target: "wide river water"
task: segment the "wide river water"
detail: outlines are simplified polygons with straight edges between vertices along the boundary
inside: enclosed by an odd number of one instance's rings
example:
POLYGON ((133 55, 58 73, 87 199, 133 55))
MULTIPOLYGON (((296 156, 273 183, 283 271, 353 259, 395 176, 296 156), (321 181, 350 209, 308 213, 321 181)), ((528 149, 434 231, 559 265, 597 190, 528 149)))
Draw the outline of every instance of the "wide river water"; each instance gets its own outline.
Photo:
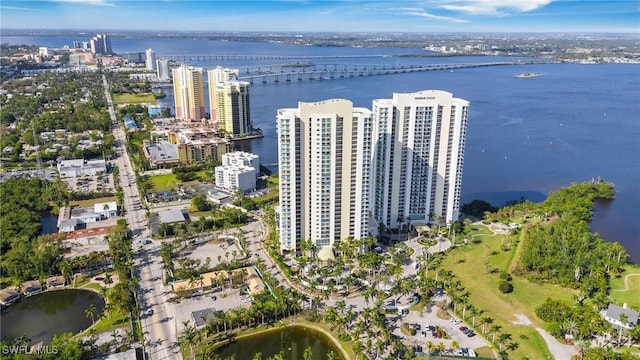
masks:
MULTIPOLYGON (((297 107, 297 101, 315 101, 333 98, 347 98, 357 106, 370 108, 373 98, 391 98, 393 92, 412 92, 427 89, 438 89, 452 92, 454 96, 471 101, 463 178, 463 203, 479 197, 501 206, 505 201, 523 196, 534 201, 542 201, 550 191, 577 181, 586 181, 598 176, 615 184, 617 192, 615 201, 597 205, 591 228, 608 241, 619 241, 627 248, 636 263, 640 258, 640 65, 622 64, 549 64, 540 65, 497 66, 444 71, 312 81, 269 83, 256 82, 251 89, 251 116, 254 123, 263 130, 265 137, 251 142, 251 150, 259 155, 264 164, 277 163, 277 144, 275 124, 276 108, 297 107), (516 73, 539 72, 544 76, 532 78, 515 78, 516 73)), ((158 58, 164 55, 361 55, 427 53, 419 49, 399 49, 320 47, 285 45, 269 43, 227 42, 186 39, 134 38, 111 38, 115 53, 142 52, 148 48, 155 49, 158 58)), ((330 59, 314 60, 316 64, 414 65, 432 63, 490 62, 508 60, 513 58, 483 57, 387 57, 381 58, 330 59)), ((38 44, 44 46, 61 47, 86 38, 58 37, 20 37, 4 36, 1 42, 13 44, 38 44)), ((285 60, 226 61, 187 61, 191 64, 213 69, 217 65, 233 67, 289 62, 285 60)), ((173 107, 172 93, 162 103, 173 107)))

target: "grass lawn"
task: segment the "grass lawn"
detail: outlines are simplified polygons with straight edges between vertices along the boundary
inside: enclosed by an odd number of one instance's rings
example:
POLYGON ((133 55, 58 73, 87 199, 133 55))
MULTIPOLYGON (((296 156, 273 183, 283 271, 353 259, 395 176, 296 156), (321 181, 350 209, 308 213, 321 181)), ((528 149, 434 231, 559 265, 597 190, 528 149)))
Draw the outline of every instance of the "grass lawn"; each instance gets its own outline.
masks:
POLYGON ((136 104, 145 103, 156 104, 157 102, 153 94, 151 93, 139 93, 135 94, 114 94, 113 98, 116 104, 136 104))
POLYGON ((129 316, 122 314, 116 311, 109 311, 106 315, 100 318, 90 329, 93 329, 97 333, 114 330, 129 325, 129 316))
POLYGON ((116 201, 116 197, 114 196, 112 197, 106 197, 91 199, 75 201, 70 201, 69 205, 72 206, 88 207, 92 206, 97 203, 102 203, 107 202, 116 201))
POLYGON ((640 267, 629 265, 625 267, 625 272, 620 277, 611 279, 611 287, 610 296, 616 303, 621 304, 626 303, 632 307, 640 308, 640 297, 637 295, 640 294, 640 267), (625 276, 629 275, 634 274, 627 278, 628 290, 625 290, 625 276))
POLYGON ((165 174, 163 175, 156 175, 148 177, 148 181, 152 184, 152 188, 148 190, 151 192, 159 192, 176 188, 180 186, 191 186, 200 182, 197 180, 186 182, 182 182, 176 178, 176 174, 165 174))
MULTIPOLYGON (((512 282, 515 290, 509 294, 503 294, 497 289, 500 281, 499 272, 508 269, 512 262, 514 249, 508 251, 501 250, 501 243, 511 241, 514 245, 517 236, 512 237, 499 235, 494 236, 478 235, 473 238, 481 241, 477 244, 471 243, 451 251, 445 260, 443 267, 452 271, 470 294, 468 302, 485 312, 476 318, 476 328, 478 333, 482 333, 481 318, 486 317, 493 319, 493 324, 500 326, 500 332, 511 335, 511 342, 517 342, 519 347, 510 353, 511 358, 523 358, 526 354, 531 359, 545 359, 550 355, 542 338, 534 328, 542 326, 542 322, 535 317, 534 309, 549 297, 571 302, 573 291, 552 285, 531 283, 524 279, 514 277, 512 282), (518 313, 525 316, 531 321, 531 325, 516 325, 518 313)), ((472 320, 468 311, 466 323, 471 324, 472 320)), ((491 341, 492 335, 487 333, 486 337, 491 341)))

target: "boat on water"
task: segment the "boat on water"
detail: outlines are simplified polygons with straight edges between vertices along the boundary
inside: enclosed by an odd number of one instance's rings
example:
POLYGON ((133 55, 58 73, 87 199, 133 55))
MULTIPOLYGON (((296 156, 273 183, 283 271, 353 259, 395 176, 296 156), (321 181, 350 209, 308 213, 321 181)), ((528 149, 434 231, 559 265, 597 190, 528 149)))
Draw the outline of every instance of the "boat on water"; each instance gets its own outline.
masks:
POLYGON ((521 73, 523 74, 518 74, 514 76, 517 78, 524 78, 539 77, 543 75, 540 73, 521 73))

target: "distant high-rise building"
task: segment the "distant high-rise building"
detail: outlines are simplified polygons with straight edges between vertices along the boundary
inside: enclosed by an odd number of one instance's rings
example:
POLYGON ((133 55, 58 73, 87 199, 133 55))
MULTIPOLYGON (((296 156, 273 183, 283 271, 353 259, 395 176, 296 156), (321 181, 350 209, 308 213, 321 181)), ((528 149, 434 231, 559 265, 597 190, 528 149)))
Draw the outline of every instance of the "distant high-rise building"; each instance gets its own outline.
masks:
POLYGON ((73 44, 73 48, 76 49, 80 49, 81 47, 82 46, 80 41, 74 41, 73 44))
POLYGON ((209 85, 209 96, 212 120, 218 124, 219 129, 224 131, 233 136, 240 136, 245 135, 251 132, 251 127, 249 97, 249 82, 240 81, 236 80, 239 73, 238 69, 227 69, 219 66, 215 69, 208 71, 209 85))
POLYGON ((158 59, 156 61, 157 73, 157 77, 159 81, 167 81, 171 80, 171 73, 169 65, 169 60, 165 59, 158 59))
POLYGON ((112 50, 110 37, 106 34, 98 34, 90 40, 90 46, 92 54, 101 54, 108 55, 112 54, 112 50))
POLYGON ((449 223, 457 220, 459 211, 463 163, 469 102, 458 98, 453 98, 451 93, 437 90, 427 90, 413 93, 394 93, 392 99, 378 99, 373 101, 372 147, 373 151, 372 165, 371 212, 373 219, 387 228, 400 228, 413 223, 424 223, 441 219, 449 223))
POLYGON ((199 121, 204 118, 205 114, 204 91, 203 89, 202 68, 187 66, 183 64, 179 67, 172 70, 173 85, 174 89, 175 107, 176 118, 184 120, 199 121))
POLYGON ((147 49, 145 53, 146 56, 145 61, 146 69, 148 70, 155 71, 156 69, 156 59, 155 52, 151 49, 147 49))
POLYGON ((140 52, 136 52, 132 53, 129 52, 125 54, 125 58, 127 59, 127 63, 132 64, 140 64, 145 63, 145 53, 140 52))
POLYGON ((369 236, 369 205, 372 115, 370 110, 363 108, 354 108, 351 101, 343 99, 333 99, 312 103, 298 102, 298 108, 278 109, 277 116, 280 206, 279 222, 281 250, 286 251, 297 251, 301 239, 309 239, 319 248, 328 247, 348 237, 357 239, 369 236))

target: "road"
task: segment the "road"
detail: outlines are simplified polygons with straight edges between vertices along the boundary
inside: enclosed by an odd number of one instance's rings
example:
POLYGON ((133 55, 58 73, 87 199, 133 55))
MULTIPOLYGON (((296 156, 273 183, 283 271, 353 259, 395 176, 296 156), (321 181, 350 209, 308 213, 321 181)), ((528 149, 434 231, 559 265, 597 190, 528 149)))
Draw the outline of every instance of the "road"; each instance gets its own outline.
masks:
POLYGON ((148 244, 141 240, 150 238, 145 210, 141 204, 141 199, 135 181, 135 173, 126 149, 126 135, 122 125, 117 119, 105 74, 103 76, 103 84, 114 135, 116 140, 116 157, 114 161, 119 170, 120 183, 124 193, 124 201, 123 206, 126 211, 125 218, 129 227, 135 235, 134 248, 136 258, 132 272, 139 282, 139 290, 136 296, 141 310, 145 313, 150 309, 154 312, 150 315, 142 315, 142 325, 146 340, 145 345, 145 352, 149 355, 148 359, 182 359, 177 342, 177 329, 173 308, 167 304, 167 295, 163 283, 161 260, 159 252, 160 245, 152 241, 148 244))

